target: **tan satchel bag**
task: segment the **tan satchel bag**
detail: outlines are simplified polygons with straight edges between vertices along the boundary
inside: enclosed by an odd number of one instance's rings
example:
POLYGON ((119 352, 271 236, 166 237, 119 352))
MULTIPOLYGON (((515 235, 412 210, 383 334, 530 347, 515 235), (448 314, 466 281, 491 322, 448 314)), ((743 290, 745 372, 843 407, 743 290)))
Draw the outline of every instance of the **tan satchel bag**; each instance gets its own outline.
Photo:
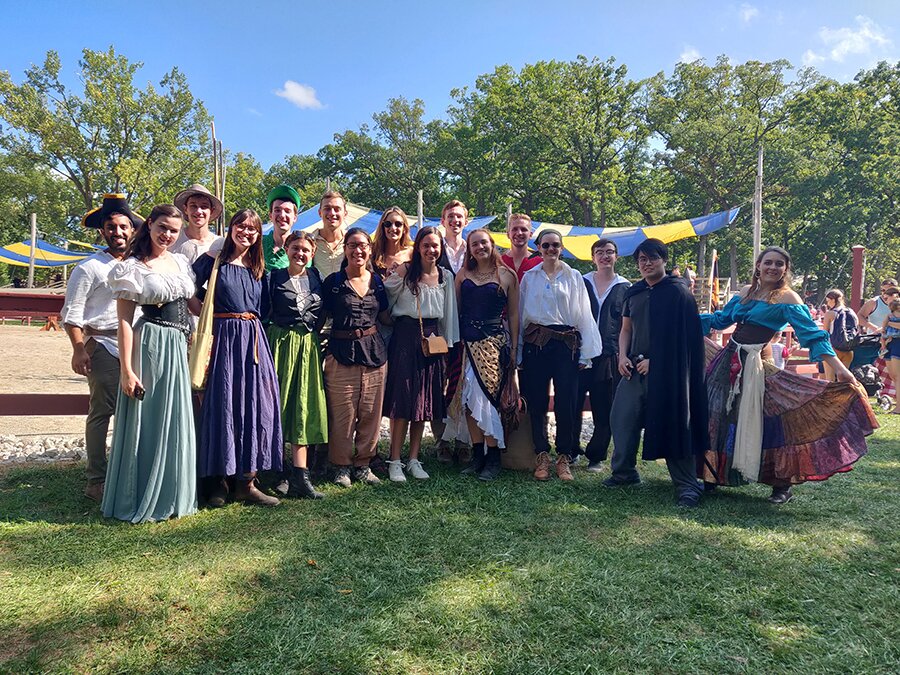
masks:
POLYGON ((189 371, 192 389, 201 390, 205 389, 213 344, 214 294, 219 265, 219 256, 216 256, 207 286, 207 291, 198 322, 197 328, 192 338, 191 348, 189 354, 189 371))
POLYGON ((444 337, 436 335, 425 336, 424 331, 421 310, 421 305, 418 293, 416 299, 420 327, 421 343, 423 354, 427 357, 431 357, 443 355, 449 353, 449 347, 444 337))

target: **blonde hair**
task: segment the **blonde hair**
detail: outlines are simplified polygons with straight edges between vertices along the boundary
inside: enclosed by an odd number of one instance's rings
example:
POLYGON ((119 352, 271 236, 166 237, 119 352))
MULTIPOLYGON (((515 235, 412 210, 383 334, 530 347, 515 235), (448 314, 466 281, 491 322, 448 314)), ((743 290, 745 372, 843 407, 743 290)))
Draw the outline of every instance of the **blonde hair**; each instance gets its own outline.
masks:
POLYGON ((445 213, 450 209, 458 207, 462 208, 464 212, 465 217, 468 218, 468 210, 466 206, 462 201, 458 200, 452 200, 447 202, 442 209, 441 215, 441 219, 443 220, 445 213))

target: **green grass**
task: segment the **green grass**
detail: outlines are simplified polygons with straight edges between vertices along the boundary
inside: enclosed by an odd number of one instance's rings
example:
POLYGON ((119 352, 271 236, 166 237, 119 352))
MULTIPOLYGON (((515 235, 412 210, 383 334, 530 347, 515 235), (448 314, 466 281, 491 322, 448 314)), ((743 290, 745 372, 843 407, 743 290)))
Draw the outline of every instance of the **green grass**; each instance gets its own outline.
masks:
POLYGON ((896 672, 900 657, 900 418, 881 414, 882 425, 855 471, 826 482, 800 486, 791 505, 769 506, 764 485, 721 491, 694 511, 677 511, 663 465, 644 465, 644 486, 611 490, 599 485, 603 477, 577 472, 575 484, 537 484, 526 475, 507 472, 493 485, 462 478, 430 461, 431 482, 326 490, 325 501, 287 501, 273 510, 234 506, 164 523, 137 526, 103 521, 93 504, 80 497, 83 466, 12 469, 0 477, 0 672, 218 672, 411 673, 464 672, 532 673, 667 672, 896 672))

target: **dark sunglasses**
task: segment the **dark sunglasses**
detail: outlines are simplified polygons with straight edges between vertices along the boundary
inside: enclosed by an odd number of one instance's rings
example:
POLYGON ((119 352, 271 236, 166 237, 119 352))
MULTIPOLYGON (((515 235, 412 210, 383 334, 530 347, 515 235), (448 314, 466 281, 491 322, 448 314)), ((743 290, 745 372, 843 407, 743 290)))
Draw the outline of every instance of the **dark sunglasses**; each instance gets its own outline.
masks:
POLYGON ((557 249, 561 248, 561 242, 545 242, 540 245, 543 250, 553 249, 557 249))
POLYGON ((401 221, 384 221, 382 225, 386 228, 391 227, 403 228, 405 224, 401 221))

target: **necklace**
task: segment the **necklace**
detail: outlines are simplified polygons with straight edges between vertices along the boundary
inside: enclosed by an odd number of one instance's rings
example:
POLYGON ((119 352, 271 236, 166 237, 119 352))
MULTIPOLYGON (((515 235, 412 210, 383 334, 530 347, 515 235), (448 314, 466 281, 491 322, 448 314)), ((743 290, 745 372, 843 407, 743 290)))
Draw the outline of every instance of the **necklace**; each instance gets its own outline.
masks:
POLYGON ((487 282, 493 280, 494 276, 494 271, 483 272, 475 270, 472 274, 475 281, 482 282, 487 282))

